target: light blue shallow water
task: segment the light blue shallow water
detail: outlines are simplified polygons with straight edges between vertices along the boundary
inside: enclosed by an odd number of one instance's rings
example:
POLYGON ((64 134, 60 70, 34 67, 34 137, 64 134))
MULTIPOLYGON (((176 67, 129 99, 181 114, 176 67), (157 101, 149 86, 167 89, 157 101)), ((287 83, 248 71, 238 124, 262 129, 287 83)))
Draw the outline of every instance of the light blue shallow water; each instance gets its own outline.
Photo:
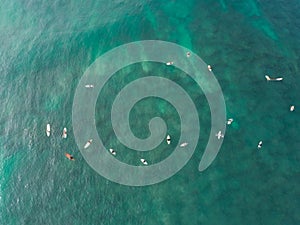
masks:
MULTIPOLYGON (((38 1, 21 2, 2 0, 0 8, 0 99, 1 103, 0 200, 0 224, 203 224, 250 224, 299 224, 300 195, 299 188, 299 127, 300 95, 299 79, 300 1, 296 0, 257 1, 253 0, 239 1, 224 0, 194 1, 190 0, 170 1, 111 1, 97 0, 63 2, 59 0, 50 2, 38 1), (207 142, 210 125, 209 107, 199 87, 177 70, 166 70, 161 66, 149 64, 149 68, 157 67, 154 72, 158 75, 163 74, 179 83, 193 98, 198 109, 201 126, 200 140, 194 156, 182 170, 170 179, 155 185, 144 187, 128 187, 111 182, 100 176, 85 162, 79 151, 72 133, 72 106, 75 89, 85 70, 103 53, 115 47, 128 42, 155 39, 174 42, 190 49, 211 65, 224 93, 228 116, 234 118, 234 123, 228 128, 220 153, 209 169, 200 174, 198 165, 207 142), (284 77, 283 82, 265 82, 264 74, 284 77), (51 123, 53 133, 49 139, 45 134, 46 123, 51 123), (63 127, 67 127, 69 132, 68 139, 60 138, 63 127), (72 162, 63 157, 65 152, 73 154, 76 160, 72 162), (256 147, 259 140, 263 140, 263 148, 259 152, 256 147), (289 112, 290 105, 295 105, 295 112, 289 112)), ((147 121, 154 116, 162 115, 171 128, 175 139, 180 135, 178 131, 179 121, 175 109, 162 100, 149 99, 133 108, 131 117, 132 131, 143 139, 147 134, 147 121)), ((132 75, 126 78, 126 70, 121 72, 109 82, 97 104, 111 104, 118 90, 144 71, 138 65, 128 68, 132 75)), ((96 111, 97 127, 107 146, 115 144, 117 149, 123 148, 112 134, 108 107, 106 111, 96 111)), ((126 163, 133 163, 137 153, 125 148, 120 154, 126 163)), ((158 148, 158 153, 151 155, 157 162, 172 153, 171 149, 164 151, 158 148)))

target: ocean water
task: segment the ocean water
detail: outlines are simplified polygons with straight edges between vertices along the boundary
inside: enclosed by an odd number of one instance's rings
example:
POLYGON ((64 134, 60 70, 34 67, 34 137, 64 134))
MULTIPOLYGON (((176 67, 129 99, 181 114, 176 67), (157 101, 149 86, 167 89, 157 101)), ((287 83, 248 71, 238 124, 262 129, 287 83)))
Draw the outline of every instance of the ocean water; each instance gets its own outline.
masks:
MULTIPOLYGON (((0 7, 0 99, 1 103, 0 200, 0 224, 165 224, 184 224, 233 225, 237 224, 290 225, 300 224, 300 163, 300 141, 299 137, 300 119, 300 1, 217 0, 139 1, 104 0, 70 1, 30 1, 2 0, 0 7), (99 106, 103 103, 111 104, 116 94, 126 83, 135 79, 137 75, 163 74, 179 83, 193 98, 198 109, 201 126, 200 140, 194 155, 182 170, 169 179, 154 185, 142 187, 125 186, 110 181, 99 175, 86 163, 77 146, 72 131, 72 107, 75 90, 80 79, 88 67, 101 55, 113 48, 129 42, 141 40, 162 40, 176 43, 190 49, 207 63, 213 65, 214 73, 222 88, 226 103, 228 117, 234 118, 233 124, 228 127, 221 150, 213 164, 203 172, 198 172, 198 165, 206 145, 210 129, 210 117, 209 108, 201 89, 178 70, 165 71, 165 67, 152 63, 144 63, 144 67, 154 69, 146 72, 138 65, 127 68, 112 79, 97 102, 99 106), (284 77, 283 82, 267 82, 264 77, 267 73, 272 77, 284 77), (46 138, 45 129, 48 122, 52 127, 51 138, 46 138), (68 127, 68 139, 61 139, 62 127, 68 127), (70 152, 76 159, 73 163, 65 158, 64 152, 70 152), (262 150, 257 150, 257 142, 263 140, 262 150), (295 112, 289 112, 290 105, 295 105, 295 112)), ((162 100, 150 99, 135 106, 130 117, 133 133, 142 138, 149 136, 147 121, 154 116, 161 115, 171 127, 175 139, 180 136, 178 117, 174 108, 162 100)), ((108 110, 96 111, 97 128, 107 147, 113 144, 118 150, 123 148, 113 135, 108 110)), ((137 153, 129 149, 123 149, 124 162, 133 163, 137 153)), ((173 151, 169 149, 152 155, 154 162, 166 157, 173 151)))

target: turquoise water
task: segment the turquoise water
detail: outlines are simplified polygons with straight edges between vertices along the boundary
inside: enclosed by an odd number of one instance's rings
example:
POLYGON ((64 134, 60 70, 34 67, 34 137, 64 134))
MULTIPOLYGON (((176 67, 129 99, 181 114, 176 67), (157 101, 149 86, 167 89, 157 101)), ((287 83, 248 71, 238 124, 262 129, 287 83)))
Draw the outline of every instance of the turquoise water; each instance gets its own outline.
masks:
MULTIPOLYGON (((299 132, 300 90, 299 83, 300 21, 300 0, 254 1, 215 0, 197 1, 188 0, 170 1, 135 1, 105 0, 71 1, 67 3, 60 0, 48 2, 42 1, 10 1, 2 0, 0 8, 0 91, 1 96, 0 209, 0 224, 200 224, 249 224, 292 225, 300 223, 299 154, 300 140, 297 136, 299 132), (195 154, 185 167, 173 177, 161 183, 145 187, 129 187, 110 182, 91 169, 81 156, 72 133, 72 106, 75 89, 85 70, 101 55, 112 48, 128 42, 155 39, 174 42, 190 49, 214 67, 214 73, 221 85, 226 102, 228 117, 233 117, 235 121, 228 129, 220 152, 213 164, 201 174, 198 170, 198 165, 207 142, 210 122, 209 108, 201 90, 179 71, 164 71, 164 67, 158 67, 154 72, 158 75, 163 74, 179 82, 193 98, 198 109, 201 126, 201 137, 195 154), (283 82, 266 82, 264 74, 284 77, 283 82), (51 123, 53 131, 51 138, 45 136, 46 123, 51 123), (60 135, 64 126, 69 130, 68 138, 64 141, 60 135), (70 162, 64 156, 65 151, 73 154, 77 161, 70 162), (257 142, 263 140, 262 151, 257 151, 257 142), (290 105, 295 105, 295 112, 289 112, 290 105)), ((162 114, 173 130, 175 140, 178 133, 178 117, 172 107, 163 101, 150 99, 133 109, 131 120, 134 133, 143 139, 147 134, 146 124, 149 118, 162 114), (140 112, 146 108, 146 114, 140 112)), ((117 144, 108 119, 108 112, 96 111, 97 125, 105 128, 98 132, 107 140, 104 145, 117 144)), ((135 79, 135 75, 125 79, 126 71, 120 72, 122 80, 112 79, 110 86, 113 94, 131 80, 135 79)), ((132 163, 136 153, 125 149, 123 153, 125 162, 132 163)), ((104 91, 99 103, 104 99, 109 103, 115 98, 104 91)), ((139 73, 143 71, 137 66, 130 69, 139 73)), ((173 152, 161 152, 162 159, 173 152)))

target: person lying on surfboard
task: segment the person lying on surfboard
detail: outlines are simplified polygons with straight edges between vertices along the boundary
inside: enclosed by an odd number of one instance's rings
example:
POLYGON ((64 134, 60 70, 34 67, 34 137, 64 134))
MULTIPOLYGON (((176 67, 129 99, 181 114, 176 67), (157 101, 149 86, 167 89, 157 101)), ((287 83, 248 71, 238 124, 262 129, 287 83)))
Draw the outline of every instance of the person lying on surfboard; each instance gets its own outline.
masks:
POLYGON ((209 71, 212 71, 212 67, 213 66, 209 65, 207 67, 209 71))
POLYGON ((171 138, 170 135, 169 136, 168 134, 166 139, 168 146, 171 142, 171 138))
POLYGON ((70 160, 74 161, 75 159, 71 154, 67 153, 65 153, 65 156, 70 160))
POLYGON ((282 77, 274 78, 269 77, 271 76, 265 75, 266 80, 269 81, 281 81, 284 79, 282 77))
POLYGON ((263 142, 261 141, 259 141, 257 148, 260 149, 261 149, 263 142))
POLYGON ((109 150, 111 154, 115 156, 116 154, 116 152, 114 151, 115 150, 110 148, 109 150))
POLYGON ((84 147, 85 149, 88 148, 91 144, 93 140, 91 139, 89 140, 88 140, 84 147))
POLYGON ((230 125, 233 121, 233 119, 231 118, 227 120, 227 124, 230 125))
POLYGON ((67 138, 67 129, 66 126, 63 130, 62 138, 67 138))
POLYGON ((144 165, 148 165, 148 162, 144 159, 140 159, 140 160, 144 165))

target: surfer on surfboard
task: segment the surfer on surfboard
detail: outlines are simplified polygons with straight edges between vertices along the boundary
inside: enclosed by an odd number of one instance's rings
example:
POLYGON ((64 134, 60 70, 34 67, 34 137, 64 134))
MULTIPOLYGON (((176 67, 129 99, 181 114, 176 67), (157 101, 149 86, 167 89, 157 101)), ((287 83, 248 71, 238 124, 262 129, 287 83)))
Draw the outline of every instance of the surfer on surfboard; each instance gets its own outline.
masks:
POLYGON ((269 81, 281 81, 284 79, 282 77, 274 78, 272 78, 267 75, 265 75, 266 80, 269 81))
POLYGON ((261 141, 259 141, 257 148, 260 149, 261 149, 263 142, 261 141))
POLYGON ((231 118, 227 120, 227 124, 230 125, 233 121, 233 119, 231 118))
POLYGON ((63 138, 67 138, 67 131, 66 126, 63 130, 62 137, 63 138))
POLYGON ((171 142, 171 138, 170 135, 169 136, 168 134, 166 139, 168 146, 171 142))
POLYGON ((75 159, 71 154, 67 153, 65 153, 65 155, 69 160, 74 161, 75 159))
POLYGON ((295 106, 293 104, 291 107, 290 105, 290 110, 291 112, 295 110, 295 106))
POLYGON ((144 165, 148 165, 148 162, 144 159, 140 159, 140 160, 144 165))
POLYGON ((115 156, 116 154, 116 152, 114 151, 115 150, 110 148, 109 150, 111 154, 115 156))
POLYGON ((212 69, 211 65, 208 65, 207 67, 210 72, 212 71, 212 69))
POLYGON ((84 147, 85 149, 88 148, 91 144, 93 140, 91 139, 89 140, 88 140, 84 147))

